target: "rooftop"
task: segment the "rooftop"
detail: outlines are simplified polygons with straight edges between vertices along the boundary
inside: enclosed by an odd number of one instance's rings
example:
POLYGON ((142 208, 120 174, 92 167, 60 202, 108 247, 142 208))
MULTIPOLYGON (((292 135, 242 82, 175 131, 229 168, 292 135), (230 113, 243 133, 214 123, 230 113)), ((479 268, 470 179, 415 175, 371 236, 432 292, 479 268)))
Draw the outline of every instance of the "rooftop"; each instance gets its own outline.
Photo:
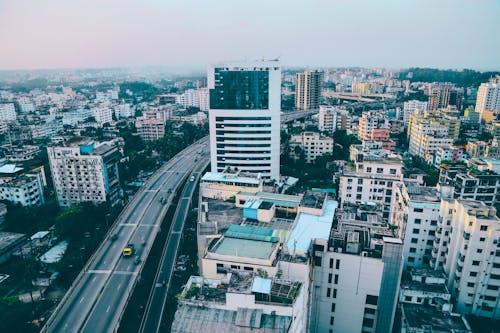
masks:
POLYGON ((14 174, 19 172, 23 170, 23 168, 16 166, 18 165, 12 164, 7 164, 0 166, 0 174, 14 174))
POLYGON ((40 257, 40 261, 44 263, 49 264, 56 263, 60 261, 65 253, 69 243, 66 241, 62 241, 50 249, 40 257))
POLYGON ((436 202, 441 202, 440 197, 438 192, 435 188, 424 186, 420 186, 410 182, 405 182, 406 189, 409 196, 411 200, 415 201, 436 202))
POLYGON ((0 253, 2 253, 12 247, 19 243, 25 236, 24 234, 8 232, 0 232, 0 253))
POLYGON ((323 215, 319 216, 302 212, 298 214, 296 221, 286 245, 286 247, 290 250, 306 253, 310 246, 311 240, 317 238, 328 240, 336 209, 338 208, 338 202, 327 200, 325 206, 323 215))
POLYGON ((267 241, 244 239, 228 237, 223 237, 214 247, 212 250, 213 253, 224 255, 268 260, 278 245, 278 243, 267 241))
POLYGON ((240 195, 245 195, 254 196, 264 201, 273 203, 277 206, 290 208, 294 208, 298 207, 302 199, 302 196, 281 194, 266 192, 259 192, 255 193, 242 191, 237 193, 240 195))
POLYGON ((245 184, 259 185, 261 181, 260 179, 248 177, 241 176, 233 174, 222 173, 216 172, 208 172, 203 175, 202 180, 202 181, 215 182, 226 182, 231 181, 240 183, 245 184))
POLYGON ((323 205, 324 202, 327 196, 327 193, 323 192, 319 192, 307 191, 304 195, 300 203, 300 206, 310 208, 322 209, 323 205))
POLYGON ((471 329, 461 315, 446 313, 448 312, 437 311, 434 307, 430 306, 411 304, 402 304, 401 306, 403 314, 403 322, 407 327, 422 328, 429 328, 434 332, 442 332, 465 333, 471 332, 471 329))
POLYGON ((226 201, 214 199, 209 199, 203 198, 208 204, 208 212, 207 216, 209 221, 216 222, 218 226, 219 230, 224 230, 228 228, 231 224, 238 224, 241 222, 243 215, 242 209, 235 206, 234 203, 226 201))

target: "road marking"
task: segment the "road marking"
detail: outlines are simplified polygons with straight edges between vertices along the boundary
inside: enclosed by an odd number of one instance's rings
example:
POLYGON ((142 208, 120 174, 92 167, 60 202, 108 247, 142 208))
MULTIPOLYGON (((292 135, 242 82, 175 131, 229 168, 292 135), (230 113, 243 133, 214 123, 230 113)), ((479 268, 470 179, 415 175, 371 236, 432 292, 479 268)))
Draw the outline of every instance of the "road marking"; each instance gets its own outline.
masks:
POLYGON ((120 283, 117 288, 118 289, 120 289, 122 285, 121 283, 120 283))
POLYGON ((96 278, 95 276, 92 280, 93 283, 96 279, 96 278))
POLYGON ((123 271, 115 271, 112 273, 116 274, 121 275, 137 275, 137 272, 123 271))
POLYGON ((88 273, 104 274, 109 274, 113 271, 109 270, 89 270, 88 273))
POLYGON ((151 192, 155 193, 158 192, 158 189, 154 189, 156 190, 144 190, 144 192, 151 192))
POLYGON ((127 270, 129 270, 131 266, 129 264, 127 267, 127 270))
POLYGON ((110 309, 110 304, 107 308, 106 313, 108 313, 110 309))
POLYGON ((80 304, 84 301, 85 297, 82 297, 79 303, 80 303, 80 304))
POLYGON ((170 233, 175 234, 180 234, 183 232, 179 231, 173 231, 170 233))
POLYGON ((136 223, 121 223, 118 225, 123 226, 135 226, 138 224, 136 223))
POLYGON ((154 227, 158 225, 156 224, 144 224, 142 223, 138 226, 141 227, 154 227))

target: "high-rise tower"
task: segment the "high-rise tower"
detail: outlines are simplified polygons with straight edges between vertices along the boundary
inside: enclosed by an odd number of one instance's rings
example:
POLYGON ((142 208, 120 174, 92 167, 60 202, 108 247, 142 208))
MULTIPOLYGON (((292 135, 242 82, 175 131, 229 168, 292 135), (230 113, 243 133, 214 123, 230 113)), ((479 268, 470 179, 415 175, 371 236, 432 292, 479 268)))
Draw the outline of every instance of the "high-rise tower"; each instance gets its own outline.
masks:
POLYGON ((302 110, 315 109, 319 109, 321 93, 321 84, 323 73, 319 71, 308 71, 301 73, 297 73, 296 80, 295 108, 302 110))
POLYGON ((213 172, 221 172, 227 167, 236 168, 245 172, 258 173, 265 179, 279 180, 280 156, 280 120, 281 98, 281 69, 278 61, 259 61, 261 62, 223 64, 210 67, 208 73, 208 84, 210 100, 209 118, 210 130, 211 168, 213 172))

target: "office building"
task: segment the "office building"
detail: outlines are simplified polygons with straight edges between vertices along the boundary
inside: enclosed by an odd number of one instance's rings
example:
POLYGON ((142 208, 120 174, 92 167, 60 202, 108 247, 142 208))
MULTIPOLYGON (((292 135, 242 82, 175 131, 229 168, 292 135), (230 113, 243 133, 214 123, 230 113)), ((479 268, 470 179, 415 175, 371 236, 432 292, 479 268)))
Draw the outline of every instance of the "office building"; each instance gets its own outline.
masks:
POLYGON ((121 155, 116 145, 112 142, 108 142, 96 143, 88 139, 81 139, 67 142, 65 147, 48 147, 47 149, 53 181, 57 199, 60 206, 69 206, 78 204, 82 202, 107 203, 111 206, 118 204, 121 199, 121 190, 119 182, 118 165, 121 155))
POLYGON ((500 75, 495 76, 497 77, 491 79, 489 83, 482 83, 478 89, 476 103, 475 111, 480 114, 479 121, 483 120, 488 121, 492 120, 492 115, 496 117, 500 111, 500 75), (491 115, 487 116, 489 112, 491 115))
POLYGON ((295 105, 296 109, 303 110, 318 109, 320 104, 321 93, 321 89, 323 77, 323 73, 317 70, 315 71, 307 71, 300 73, 296 73, 296 78, 295 105))
POLYGON ((208 84, 210 99, 209 121, 210 135, 211 167, 213 172, 221 172, 227 167, 235 168, 245 172, 260 173, 264 179, 279 180, 280 158, 280 125, 281 91, 281 69, 278 61, 263 61, 252 63, 237 63, 217 65, 210 68, 208 74, 208 84))

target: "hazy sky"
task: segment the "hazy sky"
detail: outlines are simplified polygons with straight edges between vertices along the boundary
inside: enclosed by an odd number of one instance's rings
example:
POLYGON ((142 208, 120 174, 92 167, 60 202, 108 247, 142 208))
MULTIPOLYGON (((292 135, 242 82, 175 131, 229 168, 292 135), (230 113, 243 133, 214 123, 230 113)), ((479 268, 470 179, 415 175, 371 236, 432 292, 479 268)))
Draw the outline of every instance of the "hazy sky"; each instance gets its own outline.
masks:
POLYGON ((243 0, 0 0, 0 69, 14 69, 160 65, 178 66, 185 65, 201 67, 222 60, 238 60, 280 56, 284 65, 335 66, 381 66, 394 68, 413 66, 456 68, 500 69, 500 0, 243 0))

